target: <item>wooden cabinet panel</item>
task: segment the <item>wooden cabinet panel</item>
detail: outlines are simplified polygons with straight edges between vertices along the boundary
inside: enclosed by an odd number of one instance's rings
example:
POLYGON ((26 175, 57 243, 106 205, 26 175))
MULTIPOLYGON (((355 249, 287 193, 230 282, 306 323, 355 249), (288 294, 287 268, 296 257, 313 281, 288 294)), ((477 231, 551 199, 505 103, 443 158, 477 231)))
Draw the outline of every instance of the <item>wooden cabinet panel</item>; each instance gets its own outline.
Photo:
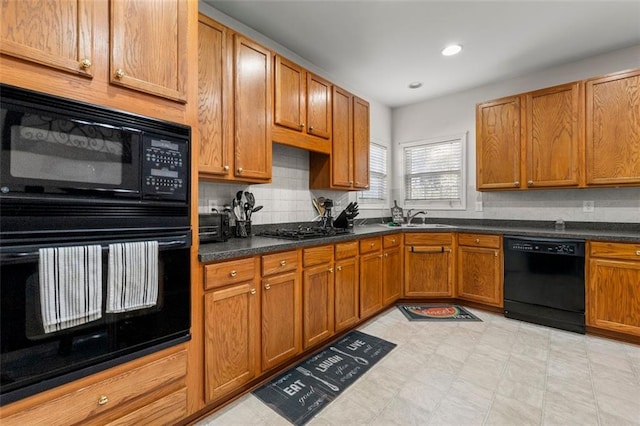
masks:
POLYGON ((359 317, 358 307, 359 307, 359 291, 358 257, 353 257, 336 261, 335 268, 335 301, 334 305, 335 331, 338 332, 354 324, 358 321, 359 317))
POLYGON ((640 261, 640 244, 621 243, 603 242, 590 242, 589 247, 589 253, 591 257, 609 258, 623 260, 635 260, 640 261))
POLYGON ((326 245, 317 247, 303 249, 303 265, 305 268, 308 267, 321 264, 329 263, 333 261, 333 253, 334 249, 333 245, 326 245))
POLYGON ((186 102, 187 70, 187 3, 179 0, 170 0, 142 2, 135 0, 111 1, 111 41, 110 82, 169 99, 186 102))
POLYGON ((242 178, 251 178, 265 180, 271 180, 272 160, 271 127, 272 90, 271 68, 271 52, 258 44, 236 33, 234 39, 234 139, 235 165, 234 176, 242 178))
POLYGON ((291 251, 262 256, 262 275, 267 276, 290 271, 296 271, 298 267, 298 252, 294 250, 291 251))
POLYGON ((476 181, 478 190, 497 189, 515 189, 521 187, 521 96, 513 96, 494 101, 478 104, 476 108, 476 163, 477 176, 476 181))
POLYGON ((331 180, 330 184, 336 187, 349 188, 353 186, 354 155, 353 136, 353 95, 346 91, 334 85, 333 92, 332 146, 331 159, 331 180))
POLYGON ((564 85, 531 92, 526 94, 526 111, 527 187, 538 187, 576 186, 580 183, 582 128, 582 107, 583 103, 582 92, 582 86, 579 82, 564 85))
POLYGON ((231 392, 256 377, 260 370, 258 357, 260 337, 259 330, 259 293, 252 281, 208 292, 204 296, 204 311, 205 315, 204 340, 205 368, 205 398, 207 402, 211 402, 231 392))
POLYGON ((252 257, 246 259, 234 260, 220 263, 204 265, 204 286, 206 290, 242 282, 252 280, 255 274, 255 261, 252 257))
POLYGON ((366 318, 372 315, 381 309, 383 305, 382 298, 382 259, 383 255, 378 251, 360 256, 360 318, 366 318))
POLYGON ((303 345, 305 349, 309 348, 326 339, 333 335, 334 329, 334 283, 333 268, 331 264, 327 264, 305 269, 303 273, 303 345))
POLYGON ((383 236, 383 248, 388 249, 386 248, 398 247, 400 244, 402 238, 402 234, 395 234, 391 235, 387 235, 383 236))
POLYGON ((400 247, 396 246, 395 248, 386 249, 383 254, 383 286, 382 290, 383 304, 388 305, 393 303, 401 297, 403 280, 402 279, 403 272, 402 267, 402 252, 400 247))
MULTIPOLYGON (((454 295, 453 290, 453 276, 452 269, 453 261, 452 257, 451 246, 439 245, 440 246, 416 245, 410 246, 405 246, 404 261, 405 266, 404 271, 405 275, 404 280, 404 295, 408 297, 451 297, 454 295)), ((409 234, 404 237, 410 237, 413 234, 409 234)))
POLYGON ((466 233, 462 234, 458 234, 458 240, 460 245, 474 247, 501 248, 502 244, 502 238, 500 235, 478 234, 469 234, 466 233))
POLYGON ((183 388, 178 391, 174 392, 124 416, 108 423, 100 422, 99 424, 110 426, 126 426, 130 425, 143 426, 176 424, 181 420, 187 417, 187 389, 183 388))
POLYGON ((332 87, 331 83, 311 73, 307 73, 307 94, 306 98, 307 106, 307 121, 308 125, 307 132, 312 135, 327 139, 331 138, 331 104, 332 87))
POLYGON ((262 306, 262 370, 267 370, 285 361, 298 354, 301 350, 301 290, 298 271, 276 275, 263 279, 262 306))
POLYGON ((369 177, 370 131, 370 118, 369 103, 362 99, 354 96, 353 107, 353 134, 354 153, 353 157, 354 165, 353 187, 357 189, 369 189, 369 177))
POLYGON ((458 246, 458 274, 457 278, 458 288, 458 296, 461 298, 499 307, 503 307, 503 282, 502 257, 501 250, 494 248, 458 246))
POLYGON ((198 102, 199 134, 200 138, 199 149, 199 172, 209 174, 228 176, 230 168, 230 139, 228 117, 231 105, 229 82, 231 77, 230 62, 228 56, 227 29, 204 15, 200 15, 198 29, 198 89, 199 97, 198 102))
POLYGON ((94 47, 94 5, 92 0, 70 0, 62 2, 44 2, 37 0, 23 0, 19 1, 4 1, 0 3, 0 52, 22 59, 87 77, 93 77, 94 47))
POLYGON ((619 73, 587 80, 586 85, 586 179, 588 185, 609 185, 640 184, 640 121, 638 114, 640 107, 640 68, 632 71, 619 73))
POLYGON ((335 245, 335 259, 338 260, 354 257, 358 255, 358 241, 352 241, 344 243, 339 243, 335 245))
POLYGON ((299 132, 303 131, 306 125, 304 120, 306 104, 306 74, 304 69, 298 65, 284 58, 279 55, 275 55, 275 79, 274 112, 274 123, 299 132))
POLYGON ((381 242, 381 237, 370 237, 372 238, 367 238, 359 240, 360 254, 364 254, 372 252, 376 252, 380 251, 382 247, 381 242))
POLYGON ((592 257, 589 262, 589 280, 587 288, 587 324, 593 326, 613 331, 640 336, 640 261, 632 261, 601 259, 592 257))
POLYGON ((441 245, 447 246, 452 244, 452 233, 414 233, 412 234, 405 234, 404 237, 405 241, 405 245, 428 246, 443 246, 441 245))

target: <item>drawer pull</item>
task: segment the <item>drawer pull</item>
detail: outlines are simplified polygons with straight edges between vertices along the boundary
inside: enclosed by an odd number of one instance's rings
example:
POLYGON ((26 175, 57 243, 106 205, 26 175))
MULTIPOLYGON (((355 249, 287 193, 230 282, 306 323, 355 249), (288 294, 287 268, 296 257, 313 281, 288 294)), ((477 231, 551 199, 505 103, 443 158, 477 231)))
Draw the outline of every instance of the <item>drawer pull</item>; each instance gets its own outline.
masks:
POLYGON ((636 250, 636 255, 639 256, 640 256, 640 250, 638 250, 637 252, 636 250))
POLYGON ((237 172, 238 174, 242 174, 243 173, 243 169, 244 168, 241 167, 237 168, 237 172))
POLYGON ((497 251, 495 252, 494 253, 494 257, 498 257, 499 255, 497 251))
POLYGON ((229 165, 224 165, 223 168, 224 171, 229 171, 229 165))
POLYGON ((87 58, 83 59, 80 64, 81 68, 86 69, 90 68, 92 65, 91 61, 87 58))
POLYGON ((476 243, 480 243, 480 239, 476 239, 475 241, 476 243))
POLYGON ((237 275, 237 271, 236 270, 232 270, 231 272, 230 270, 230 275, 231 277, 235 277, 237 275))
POLYGON ((396 242, 396 239, 392 239, 391 242, 393 244, 397 243, 396 242))
POLYGON ((370 243, 370 248, 373 248, 375 245, 375 243, 370 243))
POLYGON ((329 273, 333 273, 334 271, 334 269, 333 268, 329 268, 328 271, 329 273))
POLYGON ((255 295, 256 293, 256 289, 251 289, 250 293, 251 295, 255 295))
POLYGON ((269 290, 270 288, 270 284, 265 284, 264 288, 266 289, 264 290, 269 290))
POLYGON ((384 253, 384 256, 385 258, 389 256, 389 254, 388 253, 384 253))
POLYGON ((340 271, 342 271, 342 266, 337 266, 337 270, 340 271))
POLYGON ((124 70, 120 69, 117 69, 115 72, 115 77, 119 79, 122 79, 125 75, 125 74, 124 70))
POLYGON ((284 260, 280 261, 280 266, 284 267, 285 265, 286 267, 286 262, 287 261, 284 260))
POLYGON ((102 395, 99 399, 98 401, 98 405, 102 406, 106 405, 109 401, 108 397, 106 395, 102 395))

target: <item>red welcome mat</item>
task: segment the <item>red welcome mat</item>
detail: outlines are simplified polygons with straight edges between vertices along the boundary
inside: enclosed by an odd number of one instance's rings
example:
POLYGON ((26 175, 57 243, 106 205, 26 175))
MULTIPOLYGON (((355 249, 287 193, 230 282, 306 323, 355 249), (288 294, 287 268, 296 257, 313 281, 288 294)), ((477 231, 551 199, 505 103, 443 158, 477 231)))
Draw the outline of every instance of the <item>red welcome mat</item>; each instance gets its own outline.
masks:
POLYGON ((483 321, 468 311, 464 308, 458 305, 438 304, 419 304, 413 305, 405 304, 396 305, 409 321, 483 321))

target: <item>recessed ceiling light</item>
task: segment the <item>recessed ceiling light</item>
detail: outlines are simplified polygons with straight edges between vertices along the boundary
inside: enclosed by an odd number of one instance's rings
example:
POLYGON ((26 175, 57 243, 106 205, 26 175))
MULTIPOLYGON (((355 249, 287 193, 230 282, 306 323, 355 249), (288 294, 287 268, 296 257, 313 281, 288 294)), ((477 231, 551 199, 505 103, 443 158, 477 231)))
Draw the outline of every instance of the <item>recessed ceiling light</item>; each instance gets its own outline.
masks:
POLYGON ((420 82, 416 81, 409 84, 408 87, 411 89, 416 89, 422 87, 423 84, 420 82))
POLYGON ((458 44, 453 44, 446 47, 441 51, 442 55, 446 56, 450 56, 454 55, 458 53, 462 50, 462 45, 458 44))

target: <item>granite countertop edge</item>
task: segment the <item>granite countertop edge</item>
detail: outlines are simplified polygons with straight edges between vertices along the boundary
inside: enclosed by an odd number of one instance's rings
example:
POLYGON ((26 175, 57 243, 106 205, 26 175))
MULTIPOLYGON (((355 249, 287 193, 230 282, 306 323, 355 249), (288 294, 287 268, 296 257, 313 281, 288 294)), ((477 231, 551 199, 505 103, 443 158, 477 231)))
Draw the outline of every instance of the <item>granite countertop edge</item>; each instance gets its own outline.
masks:
POLYGON ((471 225, 464 224, 458 225, 451 225, 441 228, 413 228, 385 227, 378 224, 370 224, 362 226, 356 226, 353 233, 315 239, 295 241, 258 236, 241 239, 233 238, 226 242, 204 244, 200 245, 198 258, 201 263, 207 263, 295 249, 342 242, 396 233, 417 233, 465 232, 520 236, 525 237, 556 238, 616 242, 640 243, 640 232, 632 231, 577 229, 567 229, 563 231, 558 231, 554 229, 527 226, 471 225))

